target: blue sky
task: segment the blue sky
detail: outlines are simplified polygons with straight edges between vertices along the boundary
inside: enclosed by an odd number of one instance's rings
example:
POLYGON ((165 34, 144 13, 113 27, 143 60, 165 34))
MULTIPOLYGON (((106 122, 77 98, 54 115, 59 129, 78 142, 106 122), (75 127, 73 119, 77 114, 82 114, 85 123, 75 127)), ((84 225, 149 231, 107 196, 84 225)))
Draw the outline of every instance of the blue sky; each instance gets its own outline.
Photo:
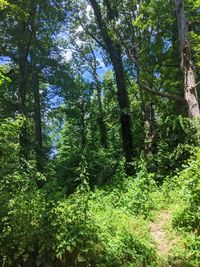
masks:
POLYGON ((0 56, 0 66, 7 64, 10 62, 10 58, 5 56, 0 56))

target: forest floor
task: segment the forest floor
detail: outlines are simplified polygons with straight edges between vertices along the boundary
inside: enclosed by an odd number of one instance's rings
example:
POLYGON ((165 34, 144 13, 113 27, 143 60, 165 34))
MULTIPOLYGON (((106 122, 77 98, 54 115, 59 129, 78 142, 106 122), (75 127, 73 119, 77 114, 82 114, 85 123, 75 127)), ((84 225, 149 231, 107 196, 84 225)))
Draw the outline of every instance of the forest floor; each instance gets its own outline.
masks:
POLYGON ((173 250, 180 246, 180 238, 176 232, 171 232, 169 229, 171 224, 172 218, 172 211, 170 210, 160 210, 155 219, 150 225, 150 231, 153 238, 156 244, 157 248, 157 255, 161 262, 161 266, 182 266, 180 262, 176 260, 170 263, 171 254, 173 253, 173 250))

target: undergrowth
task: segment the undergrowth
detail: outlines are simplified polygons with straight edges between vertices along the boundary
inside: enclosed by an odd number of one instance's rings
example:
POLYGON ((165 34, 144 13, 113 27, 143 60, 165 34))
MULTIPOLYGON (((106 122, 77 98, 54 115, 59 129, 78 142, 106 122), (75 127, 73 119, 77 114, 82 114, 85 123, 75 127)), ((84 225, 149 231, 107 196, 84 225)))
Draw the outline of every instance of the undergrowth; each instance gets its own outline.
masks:
MULTIPOLYGON (((122 267, 159 266, 160 262, 156 252, 156 245, 150 233, 150 222, 161 209, 173 209, 173 218, 171 227, 176 230, 179 235, 183 245, 177 247, 169 254, 169 262, 177 261, 182 262, 183 266, 198 266, 199 261, 198 254, 200 248, 199 231, 200 211, 199 207, 200 199, 200 181, 199 177, 200 161, 200 152, 198 148, 191 158, 175 176, 166 178, 162 186, 156 183, 156 174, 148 172, 145 163, 141 160, 135 178, 125 176, 123 159, 115 175, 107 185, 91 189, 89 185, 89 179, 87 163, 84 157, 77 171, 79 184, 74 193, 67 195, 65 188, 61 188, 54 176, 54 172, 49 172, 49 178, 37 171, 34 162, 23 162, 23 169, 16 159, 18 148, 10 146, 10 153, 6 155, 7 161, 12 160, 16 167, 7 174, 2 169, 1 176, 3 183, 0 184, 0 200, 1 206, 0 215, 0 263, 2 267, 25 267, 42 266, 46 267, 63 266, 75 266, 122 267), (37 186, 43 182, 42 188, 37 186)), ((18 132, 18 127, 11 123, 8 127, 11 133, 14 128, 18 132)), ((8 134, 4 137, 2 149, 6 148, 6 140, 10 138, 8 134)), ((5 165, 5 158, 1 156, 1 166, 5 165)))

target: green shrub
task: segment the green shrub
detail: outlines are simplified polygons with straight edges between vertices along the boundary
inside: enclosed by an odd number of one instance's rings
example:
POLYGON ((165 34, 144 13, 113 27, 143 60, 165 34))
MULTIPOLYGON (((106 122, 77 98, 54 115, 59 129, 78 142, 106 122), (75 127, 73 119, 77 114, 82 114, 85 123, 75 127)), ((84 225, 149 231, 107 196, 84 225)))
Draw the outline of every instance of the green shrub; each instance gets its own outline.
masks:
POLYGON ((105 199, 104 205, 103 203, 99 204, 99 201, 95 203, 94 201, 92 204, 93 206, 92 213, 95 219, 96 225, 98 226, 97 230, 98 238, 98 249, 99 250, 95 251, 97 262, 102 266, 127 266, 134 262, 135 266, 140 266, 145 263, 146 265, 155 261, 155 253, 148 230, 148 227, 144 220, 140 217, 135 217, 128 215, 121 210, 108 205, 108 203, 105 199))
POLYGON ((182 198, 183 204, 183 206, 179 208, 174 219, 174 221, 175 225, 187 231, 196 231, 199 235, 200 227, 200 205, 199 207, 200 199, 200 151, 198 148, 197 151, 193 157, 189 160, 187 165, 184 170, 179 173, 179 183, 181 188, 181 192, 180 193, 182 198))
POLYGON ((108 196, 102 190, 98 190, 93 193, 84 193, 76 192, 68 198, 61 200, 58 205, 53 211, 53 222, 52 222, 56 236, 56 250, 57 256, 70 262, 74 259, 80 262, 84 262, 88 266, 94 262, 97 266, 126 266, 134 262, 136 266, 140 266, 145 263, 152 263, 156 260, 155 251, 150 239, 148 227, 144 220, 140 217, 135 217, 128 215, 118 208, 114 208, 111 202, 108 202, 108 196))
POLYGON ((155 197, 159 196, 159 189, 156 184, 155 179, 155 174, 151 173, 148 173, 147 169, 143 160, 141 160, 140 163, 136 177, 126 177, 120 174, 120 181, 114 188, 112 185, 112 190, 109 197, 112 197, 112 202, 114 207, 117 207, 129 214, 136 215, 142 215, 146 217, 150 216, 151 211, 158 208, 157 206, 157 202, 155 197))
POLYGON ((184 165, 184 169, 180 172, 178 174, 176 178, 176 185, 173 192, 177 194, 177 199, 174 198, 176 205, 176 207, 173 218, 173 226, 177 228, 181 232, 182 240, 185 245, 185 248, 178 256, 188 262, 189 266, 198 266, 200 258, 199 259, 200 243, 199 239, 200 229, 200 174, 200 152, 199 147, 192 157, 188 160, 187 165, 184 165))

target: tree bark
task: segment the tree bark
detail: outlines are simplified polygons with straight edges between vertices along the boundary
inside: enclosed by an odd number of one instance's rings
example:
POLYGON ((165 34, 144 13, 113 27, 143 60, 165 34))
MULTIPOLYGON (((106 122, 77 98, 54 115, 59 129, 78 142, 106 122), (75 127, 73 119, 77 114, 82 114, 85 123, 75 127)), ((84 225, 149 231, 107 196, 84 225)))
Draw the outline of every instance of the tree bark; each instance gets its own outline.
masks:
MULTIPOLYGON (((112 38, 109 34, 108 29, 103 20, 100 8, 96 0, 90 0, 96 19, 98 25, 109 55, 114 69, 116 79, 118 94, 118 101, 120 109, 120 119, 122 135, 123 149, 127 164, 128 163, 132 162, 133 158, 133 148, 131 120, 129 109, 129 105, 128 96, 126 88, 126 84, 123 65, 122 60, 122 53, 121 48, 117 41, 112 39, 112 38)), ((108 10, 108 14, 112 14, 111 10, 108 10)), ((109 6, 106 7, 109 8, 109 6)))
POLYGON ((144 144, 144 151, 146 155, 153 155, 155 152, 155 114, 154 110, 153 103, 149 102, 147 102, 144 107, 144 129, 145 133, 144 144))
POLYGON ((19 139, 20 143, 20 151, 21 157, 27 159, 28 157, 28 135, 27 124, 26 117, 27 119, 26 100, 27 89, 28 71, 27 72, 28 65, 26 52, 24 48, 20 46, 18 49, 18 54, 19 60, 18 58, 19 68, 19 111, 20 113, 23 117, 23 123, 21 127, 19 139))
POLYGON ((196 86, 195 70, 192 58, 190 42, 188 32, 188 26, 187 21, 185 16, 184 5, 184 1, 182 0, 174 0, 177 25, 178 38, 180 55, 181 55, 181 68, 183 73, 184 79, 184 97, 187 103, 188 113, 189 117, 194 118, 194 117, 198 117, 200 116, 200 112, 197 93, 196 86))
POLYGON ((81 138, 82 150, 84 150, 86 145, 86 134, 85 130, 86 132, 85 125, 85 112, 84 103, 83 105, 80 109, 81 113, 80 121, 81 133, 81 138))
POLYGON ((93 76, 97 93, 97 97, 98 111, 98 122, 100 137, 100 142, 103 148, 104 146, 105 150, 108 146, 107 133, 106 125, 104 119, 104 115, 102 103, 101 90, 101 86, 98 75, 97 70, 97 60, 94 52, 91 45, 90 46, 91 53, 93 57, 93 63, 91 73, 93 76))
POLYGON ((33 83, 34 101, 34 115, 35 133, 35 149, 37 165, 39 170, 42 170, 43 148, 42 143, 42 134, 41 115, 41 106, 40 101, 39 82, 39 76, 38 71, 36 67, 36 64, 34 64, 33 68, 32 79, 33 83))
POLYGON ((94 75, 95 77, 95 81, 97 94, 98 110, 99 114, 98 117, 98 121, 100 136, 100 140, 102 147, 106 148, 108 147, 107 138, 107 131, 106 126, 104 121, 104 117, 102 104, 101 93, 101 86, 96 72, 96 70, 94 75))
POLYGON ((28 70, 28 66, 29 64, 28 59, 32 42, 36 32, 35 29, 34 25, 37 8, 38 1, 37 0, 34 4, 33 9, 31 10, 29 15, 27 21, 22 20, 20 29, 21 33, 25 34, 26 32, 26 40, 21 40, 19 45, 18 46, 18 53, 19 75, 19 112, 23 115, 24 119, 23 125, 22 125, 20 133, 20 149, 21 157, 27 159, 28 159, 29 151, 28 139, 27 120, 27 107, 26 109, 27 101, 27 88, 29 75, 28 70))
POLYGON ((76 103, 78 109, 80 113, 79 123, 80 131, 80 137, 81 147, 82 151, 84 151, 86 144, 86 123, 85 119, 86 109, 85 101, 81 98, 77 101, 77 105, 76 103))

